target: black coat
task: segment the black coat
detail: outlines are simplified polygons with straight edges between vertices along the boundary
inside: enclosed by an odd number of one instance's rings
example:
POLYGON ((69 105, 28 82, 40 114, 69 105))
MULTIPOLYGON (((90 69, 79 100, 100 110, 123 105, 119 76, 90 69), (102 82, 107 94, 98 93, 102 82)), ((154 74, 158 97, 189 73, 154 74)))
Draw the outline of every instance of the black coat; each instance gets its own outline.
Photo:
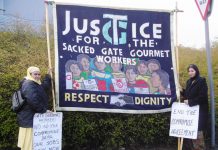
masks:
POLYGON ((23 81, 21 90, 23 98, 26 100, 24 105, 21 110, 17 113, 17 117, 18 123, 20 127, 28 128, 32 128, 33 126, 33 118, 35 113, 45 113, 48 108, 48 96, 46 92, 50 87, 51 83, 51 79, 49 75, 45 75, 47 76, 45 78, 41 85, 31 80, 25 80, 23 81))
POLYGON ((186 99, 188 99, 188 103, 190 107, 191 106, 199 105, 200 109, 199 110, 199 116, 198 131, 202 131, 206 129, 207 125, 208 113, 208 89, 206 81, 206 79, 202 77, 197 77, 195 80, 189 79, 186 84, 186 89, 182 92, 182 96, 186 99))

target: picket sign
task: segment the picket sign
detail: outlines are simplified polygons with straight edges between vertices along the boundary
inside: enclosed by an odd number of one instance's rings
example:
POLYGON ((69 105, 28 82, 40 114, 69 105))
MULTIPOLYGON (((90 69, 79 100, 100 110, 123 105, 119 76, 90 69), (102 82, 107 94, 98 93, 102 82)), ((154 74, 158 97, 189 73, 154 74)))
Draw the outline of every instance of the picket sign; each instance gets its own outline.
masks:
POLYGON ((174 102, 172 106, 171 116, 170 129, 169 134, 170 136, 186 138, 191 139, 197 139, 198 126, 199 114, 199 105, 191 107, 190 107, 186 104, 182 103, 174 102))
POLYGON ((62 142, 62 120, 63 116, 62 112, 53 112, 49 113, 45 113, 43 114, 37 113, 34 115, 33 130, 33 150, 61 150, 62 142))

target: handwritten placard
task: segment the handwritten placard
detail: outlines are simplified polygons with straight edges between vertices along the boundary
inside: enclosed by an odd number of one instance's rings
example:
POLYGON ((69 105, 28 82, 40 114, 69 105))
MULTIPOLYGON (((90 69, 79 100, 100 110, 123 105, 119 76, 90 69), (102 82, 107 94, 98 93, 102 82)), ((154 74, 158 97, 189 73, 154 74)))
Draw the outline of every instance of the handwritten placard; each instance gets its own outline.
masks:
POLYGON ((60 112, 55 112, 57 113, 50 112, 52 113, 45 113, 43 114, 37 113, 34 115, 33 130, 33 150, 61 150, 62 132, 62 122, 63 114, 60 112))
POLYGON ((172 106, 171 116, 170 129, 169 135, 171 136, 180 137, 191 139, 196 139, 197 137, 198 126, 199 112, 199 105, 191 107, 183 103, 180 103, 174 102, 172 106))

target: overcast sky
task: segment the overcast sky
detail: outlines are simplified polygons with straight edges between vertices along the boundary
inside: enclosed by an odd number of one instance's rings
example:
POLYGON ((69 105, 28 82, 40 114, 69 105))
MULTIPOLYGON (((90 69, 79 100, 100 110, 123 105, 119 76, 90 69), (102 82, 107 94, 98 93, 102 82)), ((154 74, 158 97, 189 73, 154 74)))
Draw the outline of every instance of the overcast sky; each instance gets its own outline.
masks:
MULTIPOLYGON (((183 13, 178 13, 178 21, 179 23, 178 27, 179 43, 183 44, 184 45, 188 45, 196 47, 205 47, 205 23, 202 18, 200 14, 196 4, 194 0, 178 0, 178 8, 184 11, 183 13)), ((208 18, 209 26, 210 40, 218 40, 218 1, 214 0, 212 12, 211 16, 208 18)))
MULTIPOLYGON (((178 44, 185 46, 195 47, 198 48, 205 47, 205 25, 203 20, 196 5, 195 0, 54 0, 57 1, 75 3, 83 4, 88 5, 93 5, 119 8, 120 7, 128 8, 153 9, 174 10, 177 1, 178 9, 185 11, 178 14, 178 44)), ((44 20, 44 0, 8 0, 4 1, 6 9, 5 13, 11 13, 10 16, 16 14, 15 10, 23 13, 22 17, 25 18, 22 20, 36 23, 40 24, 40 20, 44 20), (8 7, 12 5, 14 7, 8 7)), ((210 41, 218 40, 218 1, 214 0, 213 10, 211 15, 209 18, 210 41)), ((5 19, 6 15, 4 16, 0 16, 0 22, 5 19)), ((49 13, 52 13, 51 9, 49 13)), ((175 27, 175 20, 174 25, 175 27)), ((175 31, 174 34, 175 36, 175 31)))

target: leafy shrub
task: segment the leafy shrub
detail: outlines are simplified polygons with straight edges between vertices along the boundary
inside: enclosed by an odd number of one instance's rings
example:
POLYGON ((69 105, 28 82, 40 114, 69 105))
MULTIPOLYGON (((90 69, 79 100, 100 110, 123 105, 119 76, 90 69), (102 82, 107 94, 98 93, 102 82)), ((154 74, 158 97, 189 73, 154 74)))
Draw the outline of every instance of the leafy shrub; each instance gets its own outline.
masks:
MULTIPOLYGON (((102 149, 106 150, 115 149, 122 147, 135 150, 151 145, 157 146, 158 145, 176 143, 176 138, 169 137, 169 133, 170 113, 137 115, 128 114, 124 114, 76 112, 64 112, 63 125, 63 145, 65 149, 72 149, 77 150, 86 149, 90 150, 95 149, 102 149)), ((0 35, 0 108, 0 120, 1 124, 0 129, 0 149, 11 148, 9 149, 15 148, 17 143, 18 127, 16 121, 16 114, 12 112, 10 108, 11 104, 9 100, 13 91, 18 87, 19 82, 26 74, 26 69, 31 65, 35 65, 41 68, 43 74, 45 74, 48 67, 46 41, 45 37, 26 32, 1 32, 0 35)), ((205 51, 195 50, 192 48, 181 47, 179 49, 179 54, 180 69, 179 76, 181 85, 185 87, 185 82, 188 78, 186 68, 191 63, 195 63, 200 66, 200 70, 203 76, 207 77, 206 55, 205 51)), ((218 44, 214 42, 213 49, 213 53, 214 83, 217 83, 218 79, 218 60, 214 58, 218 55, 218 44)), ((215 85, 216 100, 218 97, 217 93, 218 91, 218 85, 215 85)), ((52 59, 54 62, 54 52, 52 52, 52 59)))

